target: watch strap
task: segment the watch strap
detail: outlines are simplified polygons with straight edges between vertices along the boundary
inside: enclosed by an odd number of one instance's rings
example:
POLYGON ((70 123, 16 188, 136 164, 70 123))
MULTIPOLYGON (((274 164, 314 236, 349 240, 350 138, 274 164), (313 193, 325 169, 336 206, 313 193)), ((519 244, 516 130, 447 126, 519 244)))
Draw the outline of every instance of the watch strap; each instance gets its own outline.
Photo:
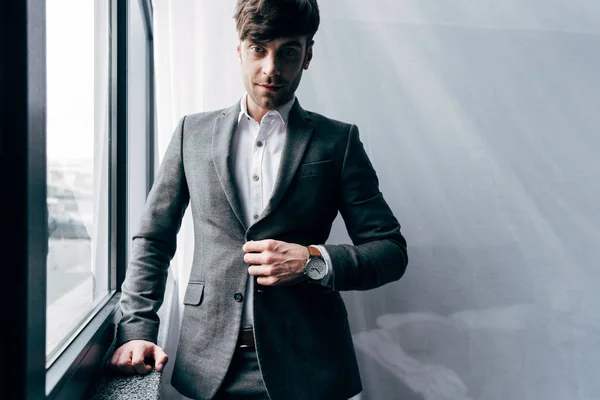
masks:
POLYGON ((323 258, 320 249, 314 246, 307 246, 309 253, 310 258, 315 257, 323 258))

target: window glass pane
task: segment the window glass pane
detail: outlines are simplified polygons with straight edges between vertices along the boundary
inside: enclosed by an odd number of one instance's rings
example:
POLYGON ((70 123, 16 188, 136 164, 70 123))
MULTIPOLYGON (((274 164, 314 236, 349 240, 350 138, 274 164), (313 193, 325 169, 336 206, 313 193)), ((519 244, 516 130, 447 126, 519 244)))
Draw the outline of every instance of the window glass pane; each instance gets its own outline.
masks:
POLYGON ((109 42, 108 27, 109 17, 108 2, 101 0, 47 1, 47 192, 49 247, 47 263, 47 315, 46 352, 47 360, 52 360, 91 316, 94 309, 108 293, 108 181, 108 134, 109 42))

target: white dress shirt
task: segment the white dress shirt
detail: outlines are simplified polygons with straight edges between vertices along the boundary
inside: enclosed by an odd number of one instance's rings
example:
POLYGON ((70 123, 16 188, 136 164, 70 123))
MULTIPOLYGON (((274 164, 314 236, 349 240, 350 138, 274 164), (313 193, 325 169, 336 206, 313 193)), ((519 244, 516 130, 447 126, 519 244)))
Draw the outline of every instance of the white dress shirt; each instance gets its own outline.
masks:
MULTIPOLYGON (((260 124, 249 115, 247 109, 247 93, 241 98, 241 109, 238 119, 238 125, 234 134, 232 151, 233 159, 234 177, 247 228, 257 221, 271 198, 278 172, 287 134, 287 126, 290 111, 295 101, 295 97, 277 109, 269 111, 263 118, 260 124)), ((242 321, 242 326, 246 328, 253 326, 253 318, 252 307, 254 288, 254 279, 250 278, 246 288, 242 321)), ((326 277, 320 282, 324 285, 329 286, 333 279, 333 271, 330 257, 324 247, 318 246, 327 265, 328 271, 326 277)))

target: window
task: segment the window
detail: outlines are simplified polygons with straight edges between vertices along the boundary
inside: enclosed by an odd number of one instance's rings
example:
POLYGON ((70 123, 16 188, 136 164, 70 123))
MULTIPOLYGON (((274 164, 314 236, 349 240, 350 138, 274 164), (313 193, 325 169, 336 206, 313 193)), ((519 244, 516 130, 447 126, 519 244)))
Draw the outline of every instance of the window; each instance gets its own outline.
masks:
MULTIPOLYGON (((32 0, 27 2, 7 2, 0 6, 0 173, 7 192, 0 199, 0 211, 7 233, 0 242, 3 265, 10 271, 6 285, 0 293, 0 304, 5 304, 4 318, 10 329, 0 329, 0 343, 6 344, 7 368, 2 368, 3 382, 0 398, 71 399, 85 398, 85 393, 99 376, 101 363, 112 342, 120 287, 125 273, 129 241, 127 208, 141 206, 139 193, 134 201, 128 202, 127 168, 128 126, 128 89, 134 94, 138 89, 128 86, 128 2, 116 0, 60 1, 32 0)), ((148 101, 147 115, 136 116, 150 121, 141 135, 147 134, 147 157, 138 157, 138 162, 148 170, 143 179, 150 183, 153 176, 153 100, 151 44, 147 46, 148 90, 131 97, 148 101)), ((151 1, 140 2, 148 42, 152 40, 151 1)))
POLYGON ((46 11, 47 149, 47 185, 48 231, 47 285, 46 361, 48 365, 55 359, 109 294, 109 236, 108 191, 109 173, 108 161, 109 135, 109 2, 101 0, 91 1, 47 1, 46 11))

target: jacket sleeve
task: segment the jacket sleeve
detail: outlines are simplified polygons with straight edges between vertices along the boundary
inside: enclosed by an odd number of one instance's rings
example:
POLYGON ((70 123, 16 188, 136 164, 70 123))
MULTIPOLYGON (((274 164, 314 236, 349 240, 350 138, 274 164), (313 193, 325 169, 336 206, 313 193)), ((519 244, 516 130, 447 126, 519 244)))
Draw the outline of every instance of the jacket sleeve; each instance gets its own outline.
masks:
POLYGON ((334 282, 333 286, 334 290, 366 290, 378 287, 401 278, 405 271, 408 261, 406 241, 400 232, 400 225, 380 192, 378 178, 359 137, 358 128, 352 124, 349 133, 341 172, 339 209, 345 223, 349 235, 354 245, 324 245, 332 261, 334 282))
POLYGON ((169 264, 176 250, 176 237, 181 225, 181 220, 189 202, 189 193, 184 172, 182 157, 182 147, 185 116, 180 121, 172 137, 165 154, 155 181, 148 196, 138 233, 133 236, 130 259, 122 289, 120 304, 122 317, 117 326, 117 347, 130 340, 141 339, 156 342, 158 333, 159 319, 157 312, 163 301, 169 264))

